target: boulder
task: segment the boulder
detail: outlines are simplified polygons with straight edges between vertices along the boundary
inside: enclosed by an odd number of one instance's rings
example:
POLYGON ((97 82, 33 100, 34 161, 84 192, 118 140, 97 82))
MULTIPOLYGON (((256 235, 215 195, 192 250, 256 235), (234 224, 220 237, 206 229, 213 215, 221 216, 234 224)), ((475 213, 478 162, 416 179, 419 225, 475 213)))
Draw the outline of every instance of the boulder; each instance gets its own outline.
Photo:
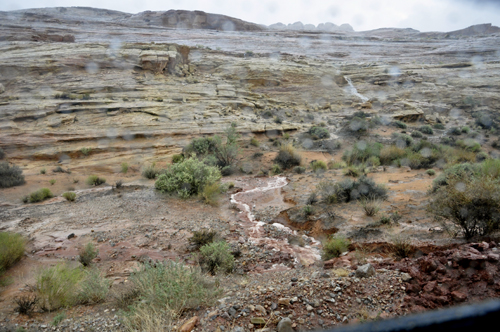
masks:
POLYGON ((356 271, 356 277, 360 278, 364 278, 374 276, 376 273, 374 268, 370 263, 363 265, 359 266, 357 270, 356 271))
POLYGON ((292 323, 292 322, 290 318, 287 317, 282 319, 281 320, 278 324, 278 327, 277 325, 278 332, 293 332, 292 323))

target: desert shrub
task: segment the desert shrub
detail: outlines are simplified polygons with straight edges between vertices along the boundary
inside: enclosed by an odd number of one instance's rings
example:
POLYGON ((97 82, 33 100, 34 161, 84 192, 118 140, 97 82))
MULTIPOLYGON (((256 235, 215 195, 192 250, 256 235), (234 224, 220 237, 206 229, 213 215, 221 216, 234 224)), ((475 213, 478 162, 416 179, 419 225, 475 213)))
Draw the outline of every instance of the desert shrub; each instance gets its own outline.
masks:
POLYGON ((273 119, 273 121, 277 124, 282 124, 283 121, 281 117, 279 116, 275 116, 273 119))
POLYGON ((0 160, 4 159, 6 155, 3 149, 1 147, 0 149, 0 160))
POLYGON ((120 180, 117 180, 115 183, 115 188, 118 189, 122 187, 123 186, 123 182, 120 178, 120 180))
POLYGON ((282 170, 280 166, 281 165, 275 164, 271 166, 271 172, 274 174, 278 174, 282 173, 282 170))
POLYGON ((259 147, 260 145, 259 141, 255 138, 251 138, 250 143, 252 146, 259 147))
POLYGON ((306 204, 309 205, 313 205, 317 203, 318 201, 318 196, 316 192, 312 192, 308 197, 306 201, 306 204))
POLYGON ((367 166, 376 167, 380 166, 381 163, 379 157, 375 156, 372 156, 367 159, 366 164, 367 166))
POLYGON ((322 147, 328 151, 332 152, 332 151, 340 149, 342 144, 341 143, 339 140, 326 140, 322 142, 322 147))
POLYGON ((332 237, 323 244, 323 248, 322 259, 324 260, 328 260, 332 258, 339 257, 343 252, 347 251, 348 247, 350 244, 349 240, 342 236, 338 235, 339 236, 332 237))
POLYGON ((435 170, 431 169, 427 169, 425 173, 431 176, 434 176, 436 174, 435 170))
POLYGON ((220 195, 221 191, 221 187, 219 183, 217 182, 213 182, 215 183, 210 183, 205 185, 200 193, 201 198, 202 198, 205 203, 213 206, 217 206, 218 204, 218 199, 220 195))
POLYGON ((231 249, 229 245, 224 241, 216 241, 208 244, 200 248, 200 252, 199 263, 203 270, 208 272, 214 275, 219 272, 231 273, 234 268, 234 258, 231 253, 231 249))
POLYGON ((292 144, 281 144, 278 154, 274 160, 274 162, 280 165, 284 169, 288 169, 294 166, 299 166, 301 162, 302 158, 300 154, 295 149, 292 144))
POLYGON ((456 127, 451 127, 448 132, 449 134, 453 135, 457 135, 457 136, 462 134, 462 132, 460 128, 456 127))
POLYGON ((461 129, 462 133, 469 134, 470 132, 470 128, 467 126, 463 126, 461 129))
POLYGON ((327 168, 326 162, 317 160, 311 163, 311 167, 313 171, 324 170, 328 169, 327 168))
POLYGON ((196 195, 206 186, 215 183, 221 179, 221 171, 216 167, 207 165, 195 158, 189 158, 182 162, 170 165, 165 172, 166 173, 160 175, 155 183, 155 188, 163 192, 175 192, 182 198, 186 198, 192 195, 196 195))
POLYGON ((391 125, 398 128, 403 129, 407 129, 407 124, 401 121, 397 120, 396 120, 392 122, 391 125))
POLYGON ((321 199, 322 202, 328 204, 332 204, 337 202, 336 190, 336 186, 335 182, 331 181, 321 181, 316 187, 317 192, 319 192, 321 199))
POLYGON ((429 205, 429 211, 437 216, 451 221, 461 228, 466 239, 470 239, 477 235, 482 236, 487 235, 499 228, 500 222, 500 185, 499 180, 489 176, 476 176, 466 178, 453 176, 448 179, 447 185, 441 187, 434 193, 433 200, 429 205))
POLYGON ((399 235, 394 237, 393 236, 392 241, 391 248, 394 255, 399 258, 405 258, 409 256, 413 249, 412 243, 410 238, 407 236, 403 235, 399 235))
POLYGON ((86 184, 89 185, 94 186, 98 186, 105 183, 106 181, 106 179, 98 177, 97 175, 90 175, 86 180, 86 184))
POLYGON ((414 138, 422 138, 423 136, 423 134, 419 131, 414 131, 411 133, 411 137, 414 138))
POLYGON ((381 205, 381 201, 379 199, 367 198, 363 198, 359 200, 359 201, 364 211, 367 216, 373 216, 377 214, 380 210, 381 205))
POLYGON ((54 327, 58 326, 65 318, 66 320, 66 315, 63 311, 55 316, 54 317, 51 323, 54 327))
POLYGON ((329 133, 327 128, 318 126, 314 126, 310 128, 308 132, 314 139, 321 139, 328 138, 330 137, 330 133, 329 133))
POLYGON ((391 223, 391 219, 390 216, 384 215, 379 218, 379 223, 383 225, 387 225, 391 223))
POLYGON ((124 324, 129 330, 144 331, 170 331, 174 329, 167 327, 172 319, 181 314, 186 310, 196 308, 202 305, 209 306, 213 304, 222 293, 198 268, 186 266, 178 262, 170 261, 152 265, 148 263, 144 264, 139 271, 135 271, 130 277, 130 281, 133 286, 134 292, 138 292, 137 300, 124 315, 124 324))
POLYGON ((61 195, 68 201, 75 201, 76 197, 76 193, 72 192, 66 192, 61 195))
POLYGON ((39 300, 38 304, 43 311, 52 311, 64 307, 72 306, 78 302, 78 295, 79 291, 78 286, 84 275, 82 269, 78 268, 72 268, 67 264, 61 263, 56 266, 44 268, 37 273, 36 280, 35 291, 39 300))
POLYGON ((24 255, 26 242, 25 238, 21 235, 16 233, 6 232, 0 232, 0 274, 7 269, 17 262, 24 255))
POLYGON ((434 132, 431 126, 427 125, 423 125, 416 129, 419 131, 425 134, 430 135, 434 134, 434 132))
POLYGON ((295 166, 293 169, 294 172, 298 174, 303 174, 305 171, 306 170, 305 167, 301 166, 295 166))
POLYGON ((51 179, 50 181, 49 179, 49 183, 52 185, 53 185, 57 182, 56 181, 55 179, 51 179))
POLYGON ((443 130, 445 129, 445 126, 443 124, 439 123, 435 123, 433 126, 434 129, 443 130))
POLYGON ((174 154, 172 157, 172 163, 178 163, 183 161, 184 159, 184 155, 182 154, 174 154))
POLYGON ((341 169, 347 167, 347 166, 346 162, 342 161, 335 161, 331 160, 333 161, 329 161, 327 165, 329 169, 341 169))
POLYGON ((109 292, 112 282, 104 277, 99 269, 94 267, 85 270, 83 278, 79 286, 78 303, 86 304, 89 303, 99 303, 104 302, 109 292))
POLYGON ((237 142, 239 135, 236 130, 236 126, 234 122, 224 130, 224 137, 217 135, 213 137, 212 141, 214 145, 213 154, 217 160, 217 166, 221 167, 230 166, 234 164, 239 153, 239 148, 237 142))
POLYGON ((259 158, 263 156, 263 153, 261 152, 255 152, 252 157, 254 159, 259 158))
POLYGON ((369 124, 366 120, 365 118, 361 118, 356 116, 350 120, 348 124, 348 128, 351 132, 360 133, 366 132, 369 128, 369 124))
POLYGON ((482 151, 476 154, 476 160, 477 162, 481 162, 490 158, 488 153, 483 151, 482 151))
POLYGON ((84 147, 80 149, 80 151, 83 155, 87 156, 91 153, 92 149, 93 148, 88 147, 84 147))
POLYGON ((451 164, 463 163, 465 162, 472 163, 476 161, 476 155, 474 152, 459 148, 449 147, 445 147, 443 150, 443 155, 444 159, 448 164, 453 165, 451 164))
POLYGON ((129 165, 127 164, 129 163, 123 162, 122 162, 120 166, 121 168, 121 173, 125 173, 124 174, 128 172, 129 165))
POLYGON ((456 143, 457 146, 465 150, 473 152, 478 152, 481 150, 481 146, 480 143, 473 139, 466 139, 464 140, 457 140, 456 143))
POLYGON ((431 192, 434 192, 442 186, 448 185, 450 179, 455 177, 460 179, 460 177, 464 178, 477 176, 481 172, 480 165, 476 164, 466 163, 461 164, 456 164, 449 167, 444 170, 433 182, 431 192))
POLYGON ((46 168, 42 168, 40 171, 40 175, 41 173, 42 175, 46 174, 46 168))
POLYGON ((307 217, 308 216, 312 215, 314 212, 314 208, 310 205, 305 205, 303 208, 304 215, 307 217))
POLYGON ((144 178, 151 179, 155 179, 160 173, 160 169, 157 168, 155 163, 150 164, 152 165, 146 166, 144 167, 142 171, 142 175, 144 178))
POLYGON ((192 237, 187 240, 198 249, 201 247, 213 242, 214 242, 214 240, 218 238, 218 235, 217 231, 207 229, 203 229, 199 231, 193 231, 192 233, 192 237))
POLYGON ((360 141, 355 144, 351 150, 345 150, 344 155, 343 153, 342 159, 349 165, 365 163, 371 156, 379 157, 383 145, 375 142, 370 142, 360 141))
POLYGON ((20 313, 18 314, 30 315, 32 314, 38 302, 38 298, 37 298, 36 294, 22 294, 21 296, 17 297, 14 298, 14 304, 15 302, 16 306, 13 311, 20 313))
POLYGON ((30 203, 34 203, 42 201, 53 197, 53 195, 51 191, 47 188, 42 188, 32 193, 28 196, 28 200, 30 203))
POLYGON ((500 177, 500 160, 498 159, 488 159, 481 163, 479 167, 479 171, 481 175, 491 177, 495 179, 499 179, 500 177))
POLYGON ((221 175, 224 176, 229 176, 233 174, 234 172, 234 167, 230 166, 226 166, 222 168, 221 169, 221 175))
POLYGON ((10 166, 8 162, 4 161, 5 162, 0 162, 0 188, 7 188, 21 185, 25 183, 24 175, 22 175, 22 170, 18 166, 14 165, 10 166))
POLYGON ((111 300, 115 306, 121 309, 126 309, 132 306, 137 299, 139 298, 140 294, 139 290, 135 286, 130 283, 127 283, 122 286, 114 287, 111 293, 111 300))
POLYGON ((349 179, 346 179, 335 184, 334 189, 335 195, 338 202, 349 202, 355 200, 370 198, 373 199, 387 199, 387 189, 385 186, 376 184, 374 180, 363 175, 359 179, 354 181, 349 179))
POLYGON ((491 129, 494 123, 489 114, 480 114, 476 119, 475 121, 476 125, 484 129, 491 129))
POLYGON ((344 169, 343 173, 345 176, 358 177, 363 174, 364 174, 364 165, 360 165, 358 166, 350 166, 344 169))
POLYGON ((406 134, 397 133, 393 133, 391 136, 395 141, 396 146, 400 147, 401 148, 410 147, 413 143, 413 138, 410 136, 406 134))
POLYGON ((79 250, 79 262, 84 266, 88 266, 92 264, 93 259, 97 257, 99 252, 98 250, 93 243, 89 242, 83 247, 79 250))
POLYGON ((390 217, 393 222, 397 222, 402 219, 402 215, 397 211, 395 212, 390 214, 390 217))
POLYGON ((193 152, 194 153, 198 156, 204 156, 204 155, 213 153, 215 149, 215 145, 213 141, 213 138, 209 137, 203 137, 201 138, 196 138, 191 141, 189 145, 184 148, 184 153, 186 156, 190 156, 193 152))

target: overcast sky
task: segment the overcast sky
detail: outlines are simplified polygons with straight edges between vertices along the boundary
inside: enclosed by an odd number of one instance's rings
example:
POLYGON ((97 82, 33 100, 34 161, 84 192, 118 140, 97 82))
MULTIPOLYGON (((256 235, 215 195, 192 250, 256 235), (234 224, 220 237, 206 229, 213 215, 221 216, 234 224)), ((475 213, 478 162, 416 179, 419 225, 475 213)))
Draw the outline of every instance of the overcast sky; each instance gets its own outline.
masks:
POLYGON ((136 13, 147 10, 164 11, 172 9, 200 10, 211 13, 224 14, 252 22, 267 25, 279 22, 287 24, 297 22, 317 24, 327 22, 331 22, 336 24, 349 23, 358 31, 385 27, 412 28, 422 31, 451 31, 467 27, 474 24, 489 23, 500 26, 500 0, 341 0, 232 0, 100 0, 1 0, 0 5, 0 10, 4 11, 29 8, 68 6, 82 6, 111 9, 131 13, 136 13))

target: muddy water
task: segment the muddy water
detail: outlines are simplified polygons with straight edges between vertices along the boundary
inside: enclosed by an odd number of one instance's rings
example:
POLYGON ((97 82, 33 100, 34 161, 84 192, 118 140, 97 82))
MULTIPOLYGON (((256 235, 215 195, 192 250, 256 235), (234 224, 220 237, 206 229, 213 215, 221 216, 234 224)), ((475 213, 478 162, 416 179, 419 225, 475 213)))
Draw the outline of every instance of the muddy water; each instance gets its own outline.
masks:
MULTIPOLYGON (((264 245, 269 249, 293 255, 296 266, 309 266, 320 259, 320 243, 312 238, 302 235, 306 239, 310 239, 311 245, 306 245, 302 247, 297 245, 292 245, 288 243, 287 239, 279 239, 267 237, 263 227, 265 223, 256 219, 255 215, 252 213, 252 209, 263 204, 269 205, 274 203, 284 205, 281 193, 281 188, 288 184, 286 177, 274 176, 276 177, 260 178, 255 182, 243 187, 243 191, 231 195, 231 202, 237 205, 240 210, 239 218, 240 224, 248 238, 248 241, 256 245, 264 245)), ((293 235, 297 236, 297 232, 279 223, 274 223, 271 226, 293 235)), ((283 269, 285 266, 273 266, 272 270, 283 269)), ((242 185, 246 182, 242 180, 242 185)))

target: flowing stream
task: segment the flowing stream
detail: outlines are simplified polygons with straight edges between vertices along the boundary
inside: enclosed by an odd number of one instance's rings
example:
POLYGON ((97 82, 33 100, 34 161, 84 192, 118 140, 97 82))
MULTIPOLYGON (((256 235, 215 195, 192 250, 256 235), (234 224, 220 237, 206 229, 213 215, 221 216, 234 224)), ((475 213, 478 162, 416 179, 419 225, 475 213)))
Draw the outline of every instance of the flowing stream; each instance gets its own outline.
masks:
MULTIPOLYGON (((298 246, 289 244, 287 239, 281 239, 266 237, 266 233, 264 230, 264 222, 257 220, 251 209, 249 197, 270 191, 274 191, 271 195, 281 198, 281 188, 287 185, 288 183, 285 177, 276 176, 268 178, 261 178, 262 183, 257 187, 239 192, 231 195, 231 202, 240 208, 240 223, 248 237, 248 241, 256 245, 264 245, 273 250, 291 254, 294 258, 296 266, 301 265, 309 266, 320 259, 320 243, 313 238, 302 235, 303 239, 308 239, 311 245, 298 246)), ((297 236, 297 232, 279 223, 273 223, 271 226, 293 235, 297 236)))
POLYGON ((368 101, 370 99, 360 94, 357 90, 352 83, 351 79, 349 77, 345 76, 344 77, 348 83, 350 87, 349 89, 348 89, 350 93, 358 97, 364 102, 368 101))

